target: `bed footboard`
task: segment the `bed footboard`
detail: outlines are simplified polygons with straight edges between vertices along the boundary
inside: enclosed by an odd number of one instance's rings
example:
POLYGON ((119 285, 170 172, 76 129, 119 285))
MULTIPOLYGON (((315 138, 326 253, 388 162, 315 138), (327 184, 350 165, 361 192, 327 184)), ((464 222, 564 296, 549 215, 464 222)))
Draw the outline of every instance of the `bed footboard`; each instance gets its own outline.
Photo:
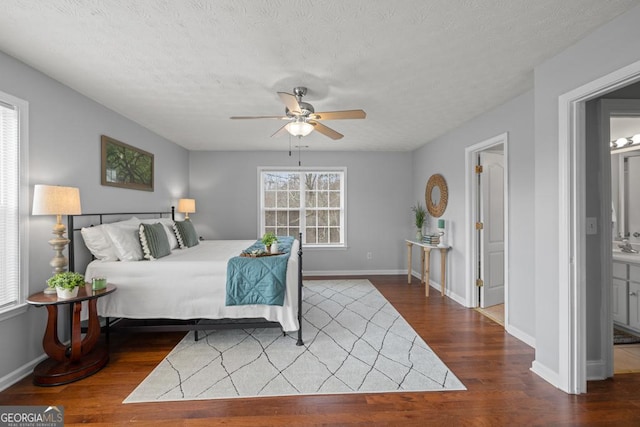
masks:
POLYGON ((298 346, 304 345, 302 338, 302 302, 303 280, 302 257, 303 252, 302 249, 302 233, 299 233, 299 238, 298 261, 298 321, 299 325, 298 332, 298 338, 296 344, 298 346))

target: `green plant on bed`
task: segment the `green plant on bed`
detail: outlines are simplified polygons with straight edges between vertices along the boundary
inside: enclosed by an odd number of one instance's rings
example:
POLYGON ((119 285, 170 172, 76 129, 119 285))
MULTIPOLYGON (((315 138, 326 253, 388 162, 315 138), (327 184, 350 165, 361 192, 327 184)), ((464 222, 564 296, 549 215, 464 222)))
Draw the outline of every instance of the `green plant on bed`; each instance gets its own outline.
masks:
POLYGON ((62 272, 56 274, 48 279, 47 282, 48 286, 52 288, 59 288, 71 290, 76 287, 85 285, 85 279, 83 275, 75 272, 62 272))
POLYGON ((272 232, 268 232, 263 235, 261 241, 266 247, 270 246, 274 243, 277 242, 277 238, 275 234, 272 232))

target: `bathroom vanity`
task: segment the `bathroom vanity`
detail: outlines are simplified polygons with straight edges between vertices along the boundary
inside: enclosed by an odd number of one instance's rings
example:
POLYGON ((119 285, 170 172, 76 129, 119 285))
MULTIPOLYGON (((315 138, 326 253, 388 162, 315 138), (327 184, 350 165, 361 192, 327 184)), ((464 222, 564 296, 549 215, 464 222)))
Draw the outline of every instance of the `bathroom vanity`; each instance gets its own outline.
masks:
POLYGON ((625 253, 621 251, 614 245, 613 258, 612 301, 612 310, 614 323, 626 328, 640 333, 640 254, 636 253, 625 253))

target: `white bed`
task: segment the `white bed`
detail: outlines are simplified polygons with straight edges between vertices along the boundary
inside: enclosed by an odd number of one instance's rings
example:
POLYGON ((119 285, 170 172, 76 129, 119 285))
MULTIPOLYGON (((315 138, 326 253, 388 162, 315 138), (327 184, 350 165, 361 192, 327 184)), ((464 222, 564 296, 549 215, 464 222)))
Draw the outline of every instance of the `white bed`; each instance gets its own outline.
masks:
POLYGON ((294 240, 288 262, 286 295, 283 306, 252 305, 238 306, 225 306, 227 259, 237 255, 256 241, 238 240, 206 240, 191 248, 173 250, 171 254, 157 260, 133 262, 94 260, 87 267, 85 276, 88 281, 93 277, 106 277, 108 282, 117 286, 117 291, 98 300, 98 314, 105 317, 140 319, 235 319, 260 318, 279 323, 285 332, 298 331, 298 240, 294 240))

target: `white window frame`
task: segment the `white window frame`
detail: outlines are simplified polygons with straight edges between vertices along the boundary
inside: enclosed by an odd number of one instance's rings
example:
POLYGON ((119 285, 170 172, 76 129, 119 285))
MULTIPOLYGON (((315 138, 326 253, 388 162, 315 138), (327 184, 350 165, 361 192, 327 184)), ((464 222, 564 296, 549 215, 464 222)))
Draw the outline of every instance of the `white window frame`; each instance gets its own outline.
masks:
POLYGON ((19 250, 18 258, 20 263, 18 281, 12 286, 17 286, 17 298, 15 303, 4 307, 0 307, 0 321, 10 318, 25 312, 27 308, 26 299, 29 286, 29 266, 28 259, 29 249, 28 245, 29 209, 29 177, 28 168, 29 146, 28 125, 29 107, 28 102, 0 91, 0 103, 11 106, 16 109, 18 117, 19 180, 18 203, 19 214, 18 241, 19 250))
POLYGON ((265 233, 265 208, 263 204, 264 198, 264 188, 262 174, 266 172, 303 173, 307 173, 311 172, 318 173, 342 173, 341 188, 341 207, 340 214, 341 234, 342 242, 335 244, 324 244, 306 243, 306 236, 305 232, 306 224, 306 219, 304 203, 304 191, 301 195, 300 206, 300 231, 303 235, 302 242, 305 248, 328 249, 347 248, 347 210, 346 206, 347 198, 347 167, 258 167, 257 180, 258 178, 258 223, 259 237, 265 233))

